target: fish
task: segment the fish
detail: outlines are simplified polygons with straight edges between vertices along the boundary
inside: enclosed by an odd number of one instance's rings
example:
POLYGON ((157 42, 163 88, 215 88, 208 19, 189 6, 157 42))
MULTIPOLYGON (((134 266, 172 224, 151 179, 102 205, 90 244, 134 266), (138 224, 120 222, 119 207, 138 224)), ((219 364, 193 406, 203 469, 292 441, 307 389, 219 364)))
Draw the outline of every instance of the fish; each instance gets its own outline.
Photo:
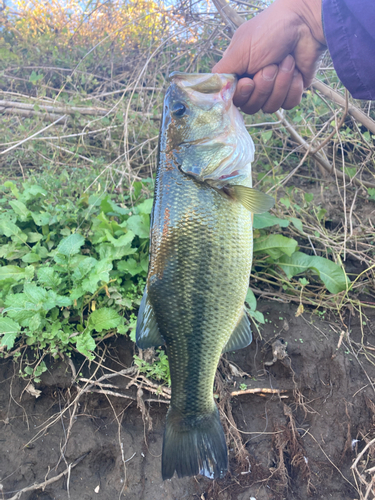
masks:
POLYGON ((226 441, 218 410, 213 395, 214 377, 222 353, 246 347, 252 340, 251 326, 244 307, 249 282, 252 259, 252 214, 265 212, 275 204, 273 198, 252 188, 251 165, 254 158, 254 144, 244 125, 242 117, 232 101, 237 81, 235 75, 174 72, 170 77, 170 85, 165 93, 159 141, 158 161, 150 233, 150 261, 144 294, 140 306, 136 329, 136 342, 139 349, 165 345, 170 368, 171 388, 171 399, 166 418, 162 454, 162 480, 171 479, 175 473, 180 477, 202 474, 213 479, 224 477, 228 469, 228 455, 226 441))

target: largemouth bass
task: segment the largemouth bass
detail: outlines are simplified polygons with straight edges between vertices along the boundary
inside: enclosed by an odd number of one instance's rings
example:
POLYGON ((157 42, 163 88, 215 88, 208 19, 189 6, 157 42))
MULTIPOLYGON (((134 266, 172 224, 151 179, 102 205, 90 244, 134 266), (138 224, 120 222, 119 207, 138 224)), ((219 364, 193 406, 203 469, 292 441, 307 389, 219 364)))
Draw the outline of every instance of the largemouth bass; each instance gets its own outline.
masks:
POLYGON ((238 111, 231 103, 236 84, 235 75, 173 73, 165 96, 159 146, 159 155, 151 229, 150 263, 146 286, 139 313, 136 334, 137 346, 143 349, 165 343, 170 367, 172 396, 165 429, 162 455, 162 479, 171 478, 176 470, 178 477, 202 474, 212 478, 224 477, 228 467, 226 441, 213 395, 214 378, 221 353, 248 346, 252 339, 250 325, 244 309, 245 297, 248 289, 252 257, 252 213, 260 213, 268 210, 273 204, 272 198, 251 188, 251 163, 253 159, 254 146, 238 111))

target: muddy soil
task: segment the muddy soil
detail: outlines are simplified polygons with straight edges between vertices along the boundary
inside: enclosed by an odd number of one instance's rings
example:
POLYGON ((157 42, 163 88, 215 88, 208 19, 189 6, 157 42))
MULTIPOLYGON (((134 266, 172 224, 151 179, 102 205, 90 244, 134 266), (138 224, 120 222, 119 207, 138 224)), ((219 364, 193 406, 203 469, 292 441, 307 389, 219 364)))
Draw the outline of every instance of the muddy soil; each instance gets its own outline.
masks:
MULTIPOLYGON (((143 415, 136 401, 90 391, 81 397, 75 408, 73 403, 78 389, 72 381, 72 367, 63 360, 49 363, 49 368, 36 388, 42 392, 38 398, 25 391, 26 381, 18 377, 19 366, 8 360, 2 360, 0 366, 0 498, 30 500, 90 500, 94 499, 163 500, 201 499, 230 500, 304 500, 310 497, 319 499, 352 500, 361 498, 351 468, 353 461, 375 435, 374 393, 372 384, 375 376, 371 355, 374 351, 375 314, 369 311, 361 332, 359 316, 345 318, 350 337, 345 336, 337 350, 343 326, 335 317, 308 311, 296 318, 297 306, 273 301, 259 301, 259 308, 268 319, 260 335, 254 332, 255 340, 251 346, 226 358, 249 376, 229 376, 230 366, 227 360, 223 365, 227 392, 249 389, 266 389, 259 393, 244 393, 230 398, 234 422, 241 434, 244 447, 240 456, 229 436, 230 471, 225 479, 213 482, 204 477, 174 479, 162 482, 160 472, 162 437, 167 404, 157 402, 158 395, 139 394, 143 399, 152 398, 156 402, 146 402, 143 415), (263 363, 272 361, 272 343, 281 337, 287 346, 287 357, 269 366, 263 363), (145 420, 149 408, 151 421, 145 420)), ((108 341, 105 356, 100 367, 93 362, 90 367, 80 367, 81 358, 72 358, 78 376, 97 379, 112 370, 119 371, 131 363, 133 346, 125 338, 108 341)), ((97 390, 108 390, 136 398, 136 388, 126 389, 129 378, 117 376, 103 382, 111 386, 95 386, 97 390)), ((362 455, 368 463, 361 466, 372 467, 371 453, 362 455)), ((233 425, 222 415, 225 426, 233 430, 233 425)))

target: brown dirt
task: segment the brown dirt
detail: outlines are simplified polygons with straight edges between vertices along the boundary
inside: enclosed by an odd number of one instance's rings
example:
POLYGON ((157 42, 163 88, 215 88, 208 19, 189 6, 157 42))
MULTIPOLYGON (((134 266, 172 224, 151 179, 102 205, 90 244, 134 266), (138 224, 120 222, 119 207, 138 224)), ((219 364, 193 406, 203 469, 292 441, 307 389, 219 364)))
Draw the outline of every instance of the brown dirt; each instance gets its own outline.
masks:
MULTIPOLYGON (((147 403, 152 421, 152 430, 148 429, 136 402, 89 391, 80 398, 67 443, 66 439, 73 407, 60 414, 78 392, 76 386, 71 384, 71 367, 62 360, 50 365, 38 387, 42 392, 38 399, 24 391, 27 382, 18 377, 19 366, 6 359, 0 362, 0 499, 45 500, 135 499, 174 500, 186 499, 245 500, 305 500, 310 496, 321 499, 352 500, 360 498, 351 468, 353 460, 375 434, 372 385, 375 375, 375 368, 365 356, 375 352, 359 346, 372 347, 375 327, 375 313, 368 312, 363 339, 358 317, 347 317, 346 322, 351 335, 336 349, 343 326, 336 318, 309 311, 296 319, 296 305, 259 301, 259 307, 267 319, 260 336, 255 332, 255 341, 248 348, 228 356, 228 360, 249 374, 248 378, 230 378, 227 386, 232 392, 244 383, 250 388, 264 388, 286 390, 281 399, 277 394, 244 394, 231 399, 234 421, 242 436, 244 447, 241 464, 232 437, 229 442, 231 473, 223 480, 214 482, 202 477, 178 479, 162 482, 160 474, 160 459, 166 404, 147 403), (272 342, 281 337, 287 344, 288 357, 269 366, 263 364, 272 359, 272 342), (50 480, 64 471, 68 472, 58 480, 41 488, 27 491, 17 496, 17 491, 50 480)), ((129 364, 132 354, 131 343, 120 337, 109 346, 103 364, 96 374, 96 379, 109 369, 118 370, 129 364)), ((115 377, 105 382, 118 386, 115 390, 136 397, 136 389, 125 390, 129 378, 115 377)), ((98 366, 80 369, 81 358, 73 358, 77 372, 88 378, 98 366)), ((371 451, 366 468, 373 467, 371 451)))

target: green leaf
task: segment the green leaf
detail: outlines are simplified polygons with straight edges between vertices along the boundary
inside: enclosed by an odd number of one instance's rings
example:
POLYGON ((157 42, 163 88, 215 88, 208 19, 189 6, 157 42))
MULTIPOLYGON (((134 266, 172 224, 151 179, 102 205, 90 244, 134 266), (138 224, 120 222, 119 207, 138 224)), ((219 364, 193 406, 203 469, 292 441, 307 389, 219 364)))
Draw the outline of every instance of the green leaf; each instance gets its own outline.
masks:
POLYGON ((13 200, 8 203, 13 207, 14 212, 20 217, 18 218, 22 221, 26 221, 30 215, 30 211, 21 201, 17 200, 13 200))
POLYGON ((300 278, 299 281, 300 282, 302 286, 306 286, 310 283, 309 282, 306 278, 300 278))
POLYGON ((251 311, 253 310, 249 311, 250 316, 256 320, 258 322, 262 324, 266 323, 265 322, 264 315, 259 311, 251 311))
POLYGON ((120 271, 129 273, 132 277, 138 274, 145 274, 145 272, 142 265, 132 258, 130 258, 125 261, 122 261, 118 263, 117 267, 120 271))
POLYGON ((60 285, 62 280, 61 279, 57 274, 53 268, 49 267, 40 267, 37 273, 38 281, 44 285, 48 288, 52 288, 52 289, 56 288, 60 285))
POLYGON ((277 263, 285 273, 289 279, 296 275, 300 274, 307 271, 310 271, 319 276, 330 293, 336 294, 347 289, 350 281, 343 269, 335 263, 325 258, 317 256, 310 256, 301 252, 297 252, 290 256, 282 256, 277 263))
POLYGON ((150 228, 150 217, 147 215, 134 215, 128 218, 126 225, 128 229, 130 229, 133 233, 141 238, 149 238, 150 228))
POLYGON ((15 339, 19 333, 21 328, 19 324, 8 317, 3 317, 5 318, 0 318, 0 335, 3 335, 1 342, 1 346, 6 346, 8 350, 12 349, 14 345, 15 339))
POLYGON ((93 270, 98 261, 95 259, 91 257, 85 257, 78 265, 75 269, 72 276, 73 276, 74 280, 79 280, 85 277, 89 272, 93 270))
POLYGON ((125 215, 129 213, 129 209, 125 209, 121 207, 111 200, 109 196, 107 196, 101 201, 100 206, 101 211, 105 213, 105 214, 109 213, 110 215, 111 211, 114 214, 125 215))
POLYGON ((12 222, 6 219, 0 219, 0 234, 4 234, 5 236, 10 237, 20 233, 21 229, 12 222))
POLYGON ((46 312, 47 311, 54 308, 55 306, 64 307, 68 307, 72 305, 72 301, 71 298, 57 294, 54 290, 49 290, 43 304, 43 308, 46 312))
POLYGON ((112 270, 113 266, 112 262, 105 260, 100 260, 95 266, 93 273, 89 274, 87 278, 83 280, 82 284, 82 288, 86 291, 93 293, 95 293, 97 286, 98 281, 103 281, 107 283, 109 280, 109 271, 112 270))
POLYGON ((298 230, 302 233, 304 232, 303 230, 302 221, 299 219, 292 217, 291 216, 290 220, 296 228, 298 230))
POLYGON ((353 167, 345 167, 345 169, 344 169, 346 174, 351 178, 352 178, 356 175, 357 171, 357 168, 353 167))
POLYGON ((51 214, 47 212, 37 213, 32 212, 31 214, 34 221, 37 226, 45 226, 49 224, 51 220, 52 216, 51 214))
POLYGON ((137 205, 136 209, 137 208, 139 214, 150 214, 152 210, 153 204, 153 199, 148 199, 146 200, 138 205, 137 205))
POLYGON ((32 316, 29 320, 29 326, 28 324, 29 330, 32 332, 36 332, 34 331, 38 330, 42 323, 42 318, 40 314, 41 313, 36 313, 36 314, 32 316))
POLYGON ((283 253, 290 256, 294 253, 297 247, 297 241, 293 239, 285 237, 281 235, 277 234, 272 234, 256 239, 254 243, 254 252, 261 252, 269 254, 273 259, 279 258, 283 253))
POLYGON ((131 255, 137 253, 138 249, 131 247, 131 245, 123 247, 115 247, 111 244, 101 244, 99 248, 99 254, 101 259, 114 260, 119 260, 126 256, 131 255))
POLYGON ((291 204, 290 199, 285 197, 283 197, 279 199, 280 203, 281 203, 287 208, 289 208, 291 204))
POLYGON ((272 128, 271 130, 265 131, 261 133, 261 136, 264 143, 267 143, 272 136, 273 130, 272 132, 272 128))
POLYGON ((43 235, 39 233, 35 232, 29 232, 28 235, 27 241, 30 243, 35 243, 39 241, 43 238, 43 235))
POLYGON ((79 286, 80 287, 75 288, 72 292, 70 296, 70 297, 72 301, 77 300, 83 296, 86 292, 83 288, 79 286))
POLYGON ((26 263, 33 263, 37 262, 41 260, 41 257, 37 254, 33 252, 31 252, 23 256, 21 260, 26 263))
POLYGON ((135 235, 132 231, 129 230, 126 234, 124 234, 118 238, 114 238, 107 229, 104 229, 105 233, 107 237, 107 240, 112 243, 114 247, 130 247, 135 235))
POLYGON ((304 198, 306 203, 308 204, 312 202, 314 197, 313 193, 304 193, 304 198))
POLYGON ((115 328, 121 323, 123 319, 114 309, 106 308, 104 307, 92 312, 89 318, 89 328, 94 329, 98 332, 115 328))
POLYGON ((76 344, 77 350, 90 359, 94 359, 94 358, 93 354, 89 351, 94 351, 96 347, 96 345, 95 341, 92 337, 90 332, 86 332, 77 336, 77 340, 76 344))
POLYGON ((25 268, 21 268, 17 266, 13 265, 10 265, 6 266, 0 267, 0 281, 11 278, 17 281, 24 278, 25 276, 25 268))
POLYGON ((248 289, 247 296, 246 294, 245 302, 247 302, 251 310, 255 311, 256 309, 256 305, 257 303, 256 298, 254 294, 251 289, 248 289))
POLYGON ((70 257, 78 253, 85 240, 83 236, 78 233, 74 233, 69 236, 61 241, 57 248, 58 252, 59 253, 67 257, 70 257))
POLYGON ((44 302, 47 300, 47 291, 43 288, 31 283, 25 283, 24 288, 24 293, 27 299, 33 304, 39 306, 44 302))
POLYGON ((256 214, 254 215, 253 224, 253 228, 256 229, 262 229, 268 227, 275 226, 273 225, 278 225, 281 227, 288 227, 289 223, 289 221, 284 219, 281 219, 273 215, 268 213, 263 213, 265 214, 256 214))
POLYGON ((41 80, 45 77, 44 76, 43 74, 38 74, 33 70, 29 77, 29 81, 34 85, 35 85, 41 80))

